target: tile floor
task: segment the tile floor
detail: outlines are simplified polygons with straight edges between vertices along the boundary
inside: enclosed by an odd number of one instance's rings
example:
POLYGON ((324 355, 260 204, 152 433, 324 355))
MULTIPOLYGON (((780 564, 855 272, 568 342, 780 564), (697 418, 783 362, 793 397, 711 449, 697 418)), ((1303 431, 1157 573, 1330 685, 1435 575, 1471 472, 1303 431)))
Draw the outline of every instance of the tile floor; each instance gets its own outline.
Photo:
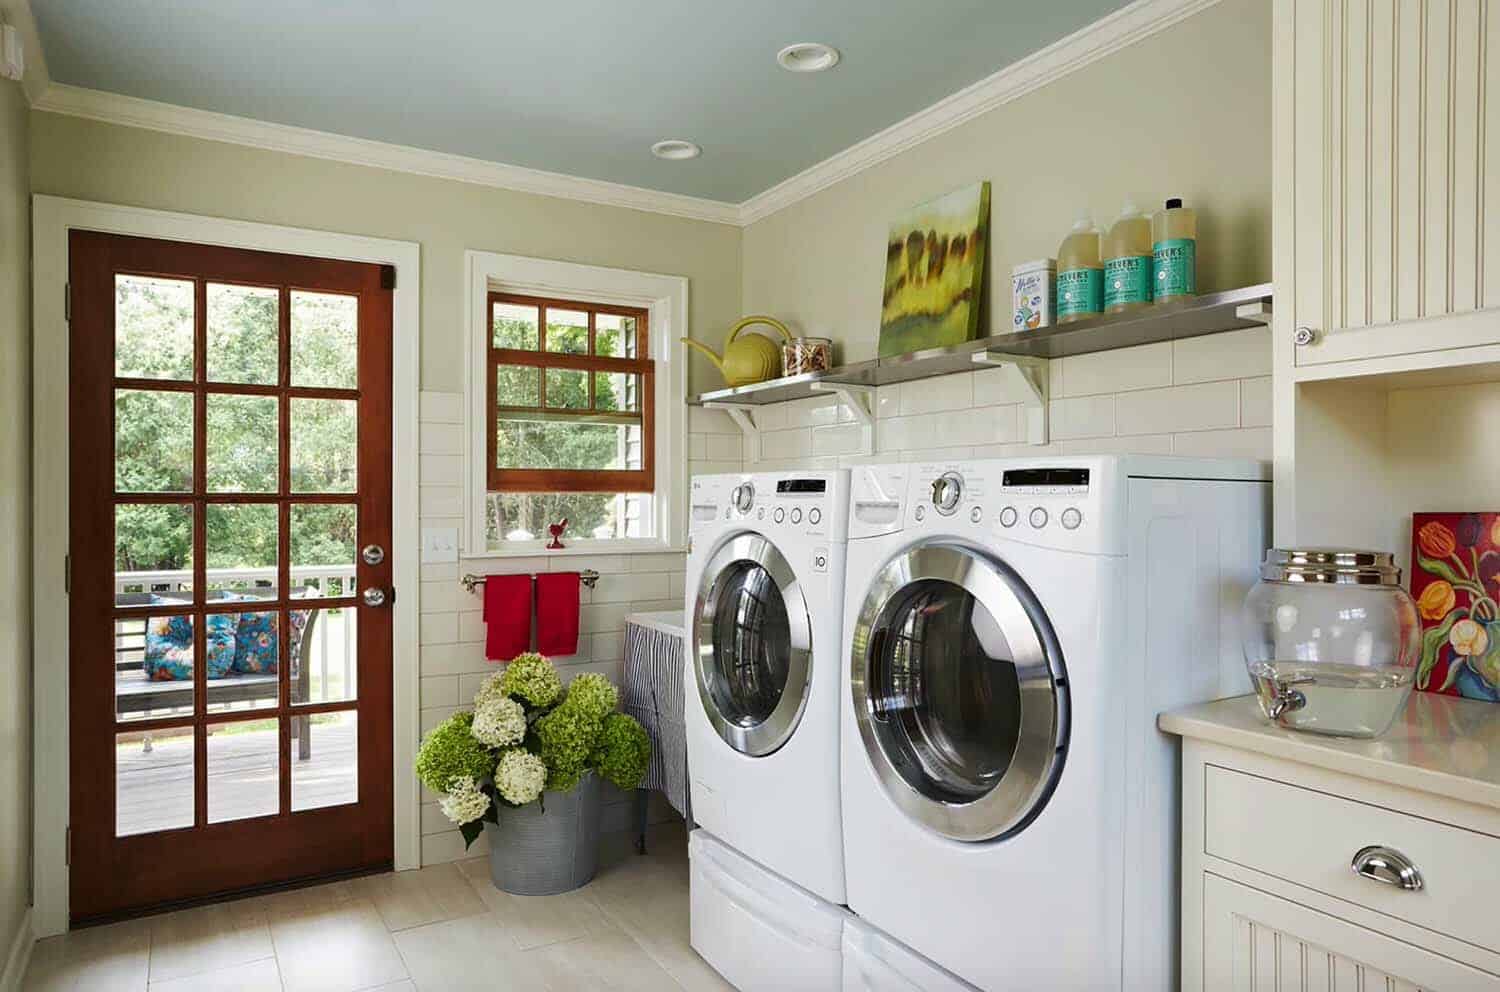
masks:
POLYGON ((25 990, 61 990, 258 992, 265 990, 336 992, 460 992, 471 989, 552 992, 580 989, 709 992, 731 989, 690 948, 688 940, 688 873, 685 830, 680 824, 653 828, 646 857, 636 856, 627 833, 606 837, 598 877, 582 890, 555 897, 514 897, 492 887, 484 858, 250 898, 78 931, 36 945, 24 986, 25 990))

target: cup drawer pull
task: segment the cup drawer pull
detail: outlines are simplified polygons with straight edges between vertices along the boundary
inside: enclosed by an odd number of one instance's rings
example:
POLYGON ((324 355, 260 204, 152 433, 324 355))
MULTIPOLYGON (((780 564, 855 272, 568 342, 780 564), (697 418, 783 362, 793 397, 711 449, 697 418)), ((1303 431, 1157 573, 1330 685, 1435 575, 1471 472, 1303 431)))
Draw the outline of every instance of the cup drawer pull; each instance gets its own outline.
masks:
POLYGON ((1422 890, 1424 884, 1421 874, 1411 860, 1397 850, 1380 845, 1372 845, 1360 849, 1354 856, 1351 863, 1352 871, 1361 876, 1385 884, 1393 885, 1408 891, 1422 890))

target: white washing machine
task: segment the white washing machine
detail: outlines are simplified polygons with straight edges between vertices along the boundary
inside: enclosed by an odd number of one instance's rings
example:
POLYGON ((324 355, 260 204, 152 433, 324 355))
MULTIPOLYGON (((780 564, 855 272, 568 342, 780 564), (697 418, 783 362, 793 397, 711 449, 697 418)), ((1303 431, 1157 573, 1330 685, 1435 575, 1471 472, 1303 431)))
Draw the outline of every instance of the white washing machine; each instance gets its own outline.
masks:
POLYGON ((980 989, 1165 989, 1176 988, 1178 768, 1175 742, 1154 726, 1159 711, 1247 690, 1235 620, 1269 537, 1270 489, 1266 467, 1254 462, 1123 456, 1067 457, 858 468, 852 477, 841 745, 848 905, 859 917, 980 989))
POLYGON ((843 657, 841 631, 849 472, 837 471, 700 476, 691 483, 691 532, 686 585, 687 660, 685 718, 693 818, 714 837, 763 866, 836 906, 846 901, 839 792, 839 694, 843 657))

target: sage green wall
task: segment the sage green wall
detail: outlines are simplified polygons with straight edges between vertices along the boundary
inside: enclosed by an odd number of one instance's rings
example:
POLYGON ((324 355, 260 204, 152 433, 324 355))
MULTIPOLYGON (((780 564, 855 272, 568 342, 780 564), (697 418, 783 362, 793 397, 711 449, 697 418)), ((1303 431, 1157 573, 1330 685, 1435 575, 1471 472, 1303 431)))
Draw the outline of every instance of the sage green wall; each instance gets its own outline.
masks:
POLYGON ((20 84, 0 80, 0 969, 30 902, 31 835, 32 599, 30 496, 31 324, 30 204, 28 170, 28 107, 20 84))
MULTIPOLYGON (((735 227, 522 193, 36 112, 32 114, 32 187, 35 193, 418 242, 422 249, 422 389, 462 391, 465 359, 463 251, 479 249, 689 277, 690 319, 693 336, 716 344, 739 314, 740 232, 735 227)), ((718 382, 706 360, 694 356, 690 371, 691 383, 718 382)))
POLYGON ((1101 227, 1117 215, 1127 194, 1150 211, 1166 196, 1179 195, 1199 210, 1199 287, 1205 291, 1270 281, 1271 206, 1271 3, 1267 0, 1225 0, 1163 31, 964 124, 748 227, 744 233, 742 302, 747 312, 767 312, 786 318, 807 333, 831 337, 841 345, 839 361, 867 359, 876 355, 887 225, 906 207, 982 179, 992 182, 988 333, 1005 332, 1011 322, 1010 273, 1015 264, 1052 256, 1082 207, 1088 206, 1101 227))

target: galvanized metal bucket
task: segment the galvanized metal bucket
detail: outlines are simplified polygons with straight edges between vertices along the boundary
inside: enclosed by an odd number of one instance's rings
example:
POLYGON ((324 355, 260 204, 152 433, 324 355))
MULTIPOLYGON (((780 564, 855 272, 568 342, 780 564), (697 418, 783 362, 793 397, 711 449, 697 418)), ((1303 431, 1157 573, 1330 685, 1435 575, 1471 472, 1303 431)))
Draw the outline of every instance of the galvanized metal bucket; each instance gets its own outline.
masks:
POLYGON ((498 825, 486 822, 485 829, 490 848, 491 881, 499 889, 516 895, 552 895, 573 890, 590 882, 597 870, 601 811, 599 779, 592 773, 586 773, 576 788, 567 792, 546 792, 543 797, 544 809, 533 803, 521 808, 500 808, 498 825))

